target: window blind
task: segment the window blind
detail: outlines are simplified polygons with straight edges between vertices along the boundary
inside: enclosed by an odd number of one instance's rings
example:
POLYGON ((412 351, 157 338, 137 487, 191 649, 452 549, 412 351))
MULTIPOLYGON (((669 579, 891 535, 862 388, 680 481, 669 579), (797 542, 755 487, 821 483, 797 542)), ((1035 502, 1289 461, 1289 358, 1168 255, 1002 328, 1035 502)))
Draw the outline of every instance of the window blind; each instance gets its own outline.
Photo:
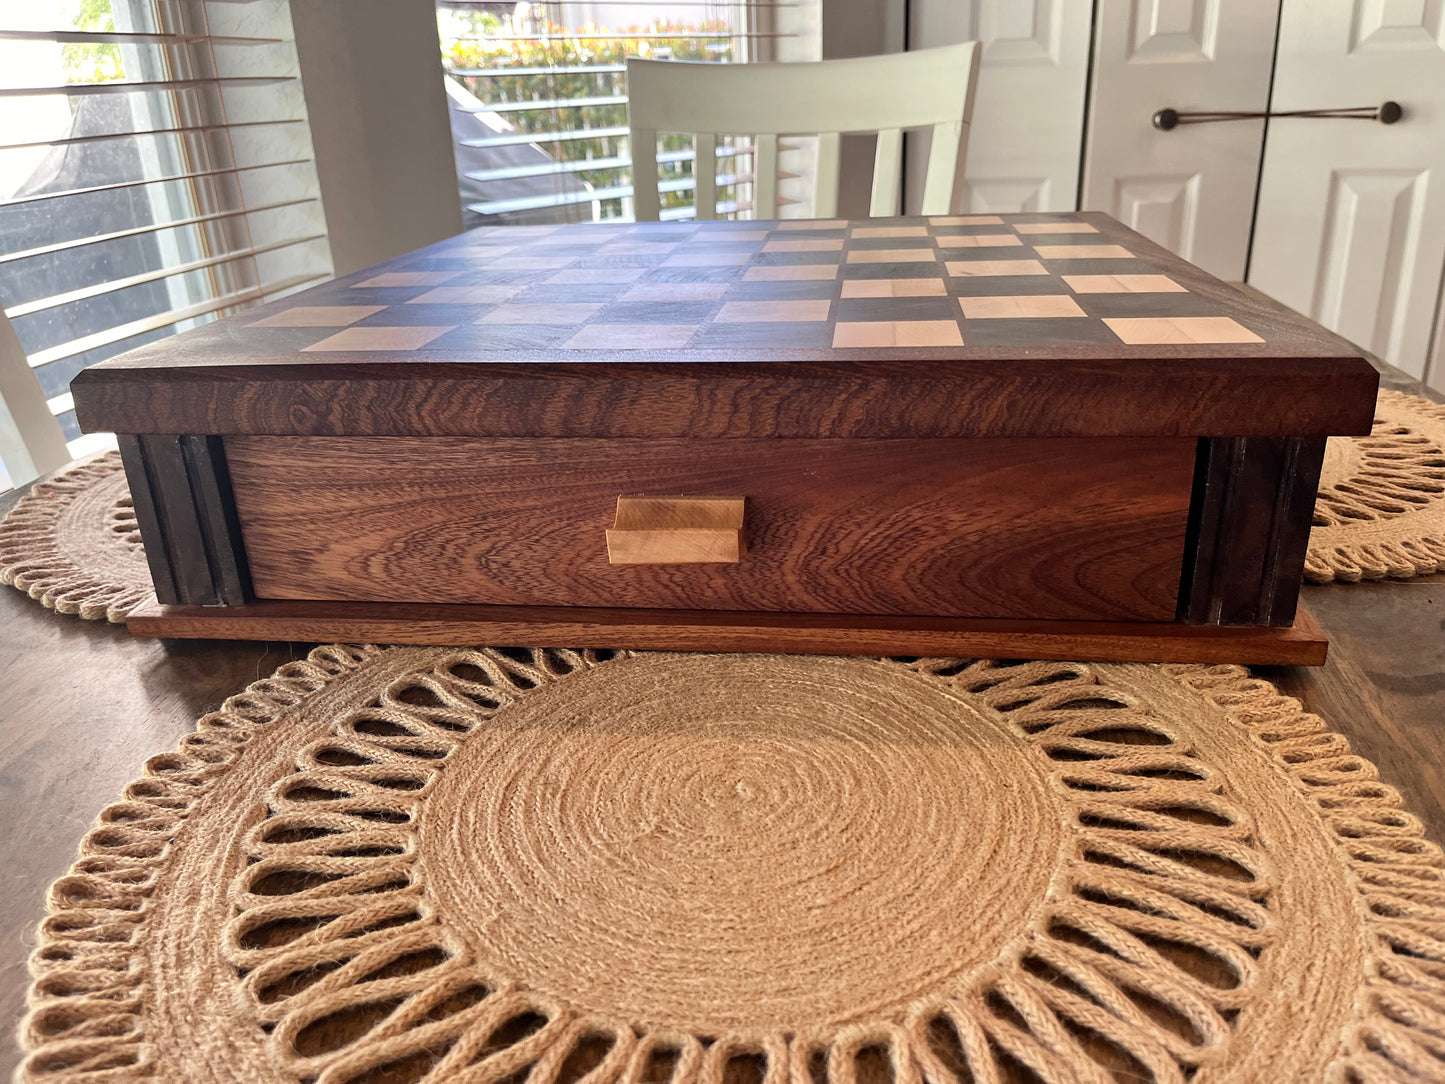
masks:
MULTIPOLYGON (((632 179, 627 123, 625 57, 637 56, 733 63, 790 58, 787 46, 800 37, 795 21, 778 16, 793 9, 817 10, 818 0, 557 0, 526 4, 500 4, 484 0, 438 0, 437 6, 463 200, 468 225, 631 219, 632 179)), ((658 161, 663 220, 694 218, 694 148, 686 135, 664 135, 658 161)), ((720 217, 746 216, 751 212, 752 154, 747 139, 722 139, 718 146, 717 213, 720 217)))
POLYGON ((76 429, 68 385, 77 372, 99 360, 328 277, 332 269, 286 0, 31 0, 0 6, 0 304, 75 454, 97 446, 76 429))

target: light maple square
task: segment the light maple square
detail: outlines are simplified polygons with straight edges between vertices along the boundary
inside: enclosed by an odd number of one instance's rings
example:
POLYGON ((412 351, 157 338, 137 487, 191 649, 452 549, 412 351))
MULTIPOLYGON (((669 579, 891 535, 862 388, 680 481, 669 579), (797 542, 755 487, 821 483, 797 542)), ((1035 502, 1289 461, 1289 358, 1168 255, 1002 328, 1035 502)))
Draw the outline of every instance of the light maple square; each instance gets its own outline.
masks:
POLYGON ((963 345, 963 341, 958 325, 953 321, 850 321, 836 323, 832 345, 836 348, 939 347, 963 345))
POLYGON ((959 298, 964 316, 970 319, 1050 318, 1087 316, 1070 295, 1024 295, 1020 296, 981 296, 959 298))
POLYGON ((675 324, 594 324, 583 328, 562 344, 565 349, 621 349, 625 350, 674 349, 684 347, 697 329, 697 325, 675 324))
POLYGON ((768 322, 810 322, 827 320, 831 303, 827 300, 780 300, 776 301, 742 301, 724 303, 716 319, 715 323, 768 322))
POLYGON ((1105 318, 1103 322, 1127 345, 1263 343, 1265 340, 1230 317, 1119 318, 1105 318))
POLYGON ((476 324, 579 324, 584 322, 603 307, 597 303, 541 302, 530 303, 512 302, 500 305, 478 318, 476 324))
POLYGON ((386 306, 298 306, 251 323, 250 327, 340 327, 354 323, 386 308, 386 306))
POLYGON ((411 351, 419 349, 454 328, 453 326, 350 327, 302 350, 315 352, 350 351, 411 351))
POLYGON ((407 304, 490 304, 506 301, 522 289, 521 285, 509 284, 493 284, 489 285, 453 286, 438 287, 409 300, 407 304))
POLYGON ((945 265, 949 275, 955 277, 1039 276, 1050 274, 1038 260, 1007 260, 1003 261, 949 261, 945 265))
POLYGON ((946 286, 942 279, 928 278, 896 278, 892 279, 854 279, 843 282, 841 297, 846 298, 926 297, 935 296, 946 296, 946 286))
POLYGON ((839 266, 834 264, 808 264, 802 265, 759 266, 750 268, 743 275, 743 282, 788 281, 829 280, 837 277, 839 266))
POLYGON ((1063 279, 1075 293, 1083 294, 1104 293, 1138 293, 1187 292, 1186 288, 1167 276, 1161 275, 1062 275, 1063 279))
POLYGON ((434 272, 423 271, 419 272, 385 272, 354 284, 352 288, 373 288, 423 286, 437 286, 456 277, 462 272, 456 271, 440 271, 434 272))
POLYGON ((832 251, 841 250, 843 246, 843 239, 799 239, 795 240, 777 240, 768 242, 763 248, 763 252, 793 252, 832 251))
POLYGON ((1022 245, 1022 241, 1013 234, 978 234, 974 235, 941 236, 936 239, 940 248, 972 248, 1017 247, 1022 245))
POLYGON ((935 262, 937 258, 933 249, 929 248, 891 249, 861 249, 848 251, 847 262, 851 264, 860 263, 878 263, 935 262))

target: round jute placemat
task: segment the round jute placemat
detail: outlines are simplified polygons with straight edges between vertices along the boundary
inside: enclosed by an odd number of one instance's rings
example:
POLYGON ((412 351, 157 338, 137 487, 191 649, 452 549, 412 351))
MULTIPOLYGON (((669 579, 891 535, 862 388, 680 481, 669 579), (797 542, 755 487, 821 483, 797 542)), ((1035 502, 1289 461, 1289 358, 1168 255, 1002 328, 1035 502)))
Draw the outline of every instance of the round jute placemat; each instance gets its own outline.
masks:
POLYGON ((54 884, 35 955, 22 1080, 629 1082, 811 1084, 818 1082, 1439 1080, 1445 1071, 1445 864, 1396 794, 1321 721, 1240 668, 326 646, 230 699, 105 810, 70 874, 54 884))
POLYGON ((1361 438, 1332 438, 1328 440, 1304 574, 1310 582, 1357 581, 1363 579, 1406 578, 1445 570, 1445 407, 1412 395, 1386 390, 1379 393, 1372 435, 1361 438))
POLYGON ((40 483, 20 499, 0 523, 0 583, 11 584, 59 612, 119 623, 154 590, 119 453, 112 451, 87 460, 48 481, 40 483))

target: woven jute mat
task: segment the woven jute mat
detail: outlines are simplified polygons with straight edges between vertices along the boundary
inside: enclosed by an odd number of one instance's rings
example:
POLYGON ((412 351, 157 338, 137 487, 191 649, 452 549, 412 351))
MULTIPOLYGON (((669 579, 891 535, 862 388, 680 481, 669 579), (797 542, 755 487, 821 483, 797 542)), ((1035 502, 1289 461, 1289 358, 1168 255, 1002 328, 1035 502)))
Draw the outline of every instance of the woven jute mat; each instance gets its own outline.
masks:
POLYGON ((1396 793, 1317 718, 1240 668, 324 646, 230 699, 103 812, 72 871, 53 886, 35 955, 22 1080, 630 1082, 812 1084, 816 1082, 1438 1080, 1445 1074, 1445 864, 1396 793))
POLYGON ((1331 438, 1327 445, 1305 569, 1306 579, 1317 582, 1411 577, 1445 570, 1445 407, 1411 395, 1386 390, 1379 393, 1372 435, 1362 438, 1331 438))
POLYGON ((82 462, 49 481, 38 484, 18 501, 0 524, 0 583, 11 584, 55 610, 87 619, 123 622, 131 611, 152 592, 152 583, 119 453, 112 451, 82 462))

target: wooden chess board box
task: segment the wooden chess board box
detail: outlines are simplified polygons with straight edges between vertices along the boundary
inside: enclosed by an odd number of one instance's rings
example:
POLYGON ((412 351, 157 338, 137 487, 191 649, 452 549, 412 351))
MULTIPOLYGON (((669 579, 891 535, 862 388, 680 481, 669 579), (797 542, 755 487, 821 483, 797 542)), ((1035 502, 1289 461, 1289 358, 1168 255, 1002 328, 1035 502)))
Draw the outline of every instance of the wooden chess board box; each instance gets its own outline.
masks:
POLYGON ((158 596, 131 624, 141 634, 656 647, 1322 662, 1323 640, 1296 609, 1311 510, 1326 437, 1369 432, 1378 377, 1356 348, 1298 316, 1221 283, 1100 213, 814 221, 735 221, 482 229, 93 366, 72 386, 82 427, 119 433, 158 596))

